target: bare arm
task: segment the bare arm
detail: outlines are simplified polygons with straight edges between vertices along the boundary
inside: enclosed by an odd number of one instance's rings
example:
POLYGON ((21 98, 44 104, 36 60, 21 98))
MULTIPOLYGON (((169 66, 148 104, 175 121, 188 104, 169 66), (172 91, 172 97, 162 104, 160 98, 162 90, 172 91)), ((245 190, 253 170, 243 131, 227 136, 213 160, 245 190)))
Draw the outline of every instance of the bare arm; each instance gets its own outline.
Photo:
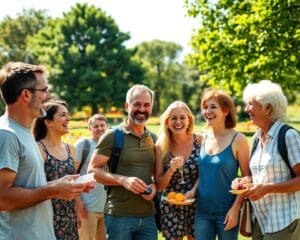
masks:
POLYGON ((80 164, 77 160, 76 158, 75 147, 73 145, 69 144, 68 144, 70 148, 70 150, 71 156, 74 162, 75 169, 78 170, 80 164))
POLYGON ((156 162, 155 167, 157 191, 161 191, 165 189, 168 185, 173 175, 177 168, 181 167, 183 164, 183 160, 178 160, 174 158, 170 161, 170 168, 165 172, 163 172, 163 161, 161 158, 161 150, 159 146, 160 145, 156 145, 156 152, 155 150, 156 156, 156 162))
POLYGON ((67 179, 62 179, 51 182, 47 185, 35 188, 30 189, 17 186, 13 186, 16 178, 16 173, 6 168, 0 170, 0 211, 8 211, 30 207, 43 201, 54 198, 69 199, 73 199, 81 194, 80 193, 86 189, 87 184, 79 184, 71 183, 70 180, 72 178, 76 178, 76 176, 70 177, 67 179))
POLYGON ((140 194, 145 191, 145 190, 147 186, 145 182, 139 178, 135 177, 130 177, 117 174, 110 173, 103 170, 104 165, 108 162, 109 158, 110 157, 102 155, 95 153, 93 153, 91 160, 89 164, 88 171, 94 173, 94 177, 96 181, 105 185, 112 186, 122 186, 136 194, 140 194))
POLYGON ((185 193, 185 199, 187 199, 194 198, 196 194, 199 183, 199 177, 198 177, 194 185, 190 190, 185 193))
POLYGON ((248 141, 247 140, 244 134, 238 133, 238 135, 236 138, 236 142, 235 140, 233 146, 234 150, 236 159, 239 161, 240 169, 243 176, 250 176, 249 161, 250 154, 248 141))
MULTIPOLYGON (((246 138, 243 134, 239 133, 236 138, 236 139, 233 144, 233 151, 236 158, 239 162, 240 168, 243 175, 244 176, 248 176, 250 175, 249 164, 249 146, 246 138)), ((238 224, 238 220, 239 210, 241 208, 244 198, 242 195, 238 195, 240 196, 237 196, 235 201, 230 209, 227 213, 225 219, 225 221, 226 225, 224 229, 226 230, 230 230, 238 224)))

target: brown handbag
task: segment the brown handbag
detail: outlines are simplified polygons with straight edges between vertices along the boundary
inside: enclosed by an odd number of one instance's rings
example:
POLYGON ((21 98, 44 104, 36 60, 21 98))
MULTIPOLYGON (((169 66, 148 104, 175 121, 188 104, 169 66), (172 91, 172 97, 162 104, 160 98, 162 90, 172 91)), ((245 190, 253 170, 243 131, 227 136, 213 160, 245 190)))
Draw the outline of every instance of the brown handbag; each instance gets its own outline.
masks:
POLYGON ((245 200, 243 204, 241 209, 240 222, 240 234, 246 237, 251 237, 252 235, 252 227, 251 210, 251 204, 249 200, 245 200))

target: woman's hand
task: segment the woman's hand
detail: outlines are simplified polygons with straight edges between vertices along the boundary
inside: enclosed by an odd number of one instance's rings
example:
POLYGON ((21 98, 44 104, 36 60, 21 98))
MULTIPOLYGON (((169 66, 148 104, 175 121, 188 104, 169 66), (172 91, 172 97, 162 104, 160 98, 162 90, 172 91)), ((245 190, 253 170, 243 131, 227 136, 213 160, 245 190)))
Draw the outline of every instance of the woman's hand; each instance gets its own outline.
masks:
POLYGON ((241 178, 236 178, 232 181, 231 188, 234 189, 241 189, 250 188, 252 184, 251 185, 252 181, 252 177, 250 176, 246 176, 241 178))
POLYGON ((173 158, 170 161, 170 168, 171 172, 175 172, 177 168, 179 168, 183 166, 184 162, 184 158, 181 156, 177 156, 173 158))
POLYGON ((82 223, 82 219, 85 218, 87 218, 87 210, 84 203, 83 203, 79 197, 75 199, 76 210, 77 224, 78 228, 80 228, 82 223))
POLYGON ((227 231, 233 228, 238 224, 239 208, 233 206, 233 207, 230 208, 225 217, 225 218, 224 222, 225 226, 224 230, 227 231))
POLYGON ((195 194, 195 191, 192 189, 188 191, 184 194, 185 198, 185 199, 189 199, 194 198, 195 194))

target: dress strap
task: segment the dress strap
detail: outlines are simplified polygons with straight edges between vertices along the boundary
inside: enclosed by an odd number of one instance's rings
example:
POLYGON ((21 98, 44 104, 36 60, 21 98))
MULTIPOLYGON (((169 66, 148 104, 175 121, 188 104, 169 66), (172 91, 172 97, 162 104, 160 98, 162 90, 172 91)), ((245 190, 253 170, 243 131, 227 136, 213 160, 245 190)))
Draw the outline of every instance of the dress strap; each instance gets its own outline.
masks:
POLYGON ((198 140, 196 134, 193 134, 193 143, 194 141, 193 145, 198 148, 200 147, 198 143, 198 140))
POLYGON ((64 144, 65 146, 69 157, 71 154, 70 148, 69 144, 65 143, 64 144))
POLYGON ((236 137, 239 133, 240 132, 235 132, 235 133, 230 144, 231 146, 236 137))
POLYGON ((46 154, 49 155, 49 153, 46 146, 45 145, 42 141, 38 141, 38 143, 46 154))

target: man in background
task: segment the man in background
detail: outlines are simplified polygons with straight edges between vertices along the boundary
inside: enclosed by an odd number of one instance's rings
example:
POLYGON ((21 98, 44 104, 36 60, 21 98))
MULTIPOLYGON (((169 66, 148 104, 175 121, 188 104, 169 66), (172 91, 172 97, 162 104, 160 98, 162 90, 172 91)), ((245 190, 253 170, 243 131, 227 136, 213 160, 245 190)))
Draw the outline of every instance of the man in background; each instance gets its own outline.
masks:
MULTIPOLYGON (((104 219, 104 208, 106 200, 106 191, 103 185, 99 183, 95 183, 95 188, 89 193, 82 193, 81 198, 82 202, 79 204, 80 208, 79 212, 83 213, 79 230, 79 234, 80 240, 106 240, 105 228, 104 219)), ((99 114, 96 114, 89 118, 88 123, 88 128, 91 134, 90 138, 82 138, 78 140, 75 144, 76 152, 76 158, 79 163, 80 161, 79 171, 80 175, 87 174, 87 169, 93 152, 96 147, 97 143, 99 139, 105 132, 108 128, 109 124, 107 119, 103 115, 99 114)))

